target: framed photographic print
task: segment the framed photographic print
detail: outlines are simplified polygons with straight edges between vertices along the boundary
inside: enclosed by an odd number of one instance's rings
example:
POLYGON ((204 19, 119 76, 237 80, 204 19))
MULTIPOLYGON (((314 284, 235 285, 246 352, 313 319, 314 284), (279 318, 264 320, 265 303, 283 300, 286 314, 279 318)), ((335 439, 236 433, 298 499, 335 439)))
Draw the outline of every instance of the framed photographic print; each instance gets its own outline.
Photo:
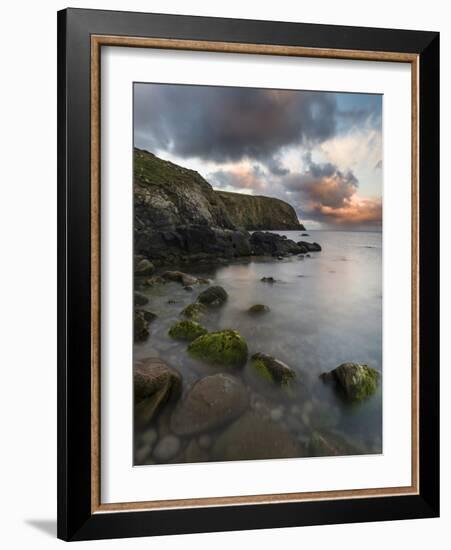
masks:
POLYGON ((73 540, 431 517, 439 514, 439 430, 438 287, 439 35, 431 32, 70 9, 58 13, 59 355, 58 388, 58 537, 73 540))

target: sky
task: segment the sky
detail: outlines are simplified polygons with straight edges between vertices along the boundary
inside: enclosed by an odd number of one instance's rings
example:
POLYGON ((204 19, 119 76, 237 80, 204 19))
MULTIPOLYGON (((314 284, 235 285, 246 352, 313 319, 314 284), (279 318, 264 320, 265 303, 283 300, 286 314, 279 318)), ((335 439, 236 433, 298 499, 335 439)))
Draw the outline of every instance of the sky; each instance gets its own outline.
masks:
POLYGON ((380 231, 382 222, 382 95, 367 94, 186 85, 135 83, 134 88, 134 145, 180 165, 198 171, 215 189, 281 198, 293 206, 301 222, 311 229, 355 230, 380 231))

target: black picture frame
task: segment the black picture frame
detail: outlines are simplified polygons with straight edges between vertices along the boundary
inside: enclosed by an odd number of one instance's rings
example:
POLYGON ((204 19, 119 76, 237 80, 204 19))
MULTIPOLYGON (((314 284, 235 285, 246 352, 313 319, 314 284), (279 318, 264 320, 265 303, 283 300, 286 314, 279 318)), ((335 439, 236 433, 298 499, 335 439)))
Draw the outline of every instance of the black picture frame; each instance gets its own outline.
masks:
POLYGON ((58 537, 65 540, 80 540, 250 529, 435 517, 439 516, 439 33, 431 32, 199 17, 77 9, 68 9, 58 12, 58 537), (90 115, 91 35, 104 35, 260 44, 417 54, 419 62, 419 159, 419 422, 419 491, 417 495, 375 497, 228 506, 93 513, 91 505, 91 345, 91 175, 91 120, 90 115))

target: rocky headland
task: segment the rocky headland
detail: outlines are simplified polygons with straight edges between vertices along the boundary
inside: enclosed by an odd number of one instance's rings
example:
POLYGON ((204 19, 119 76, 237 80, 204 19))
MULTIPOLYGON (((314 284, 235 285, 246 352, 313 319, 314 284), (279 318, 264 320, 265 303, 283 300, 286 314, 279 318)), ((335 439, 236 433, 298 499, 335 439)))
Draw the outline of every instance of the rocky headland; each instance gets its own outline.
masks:
MULTIPOLYGON (((213 259, 224 260, 260 255, 283 256, 309 252, 313 243, 295 242, 273 233, 262 231, 248 232, 256 230, 305 230, 304 226, 300 223, 293 208, 285 202, 275 198, 243 195, 217 191, 198 173, 161 159, 146 150, 134 149, 134 237, 135 253, 157 264, 168 264, 213 259)), ((320 250, 318 244, 314 250, 320 250)))

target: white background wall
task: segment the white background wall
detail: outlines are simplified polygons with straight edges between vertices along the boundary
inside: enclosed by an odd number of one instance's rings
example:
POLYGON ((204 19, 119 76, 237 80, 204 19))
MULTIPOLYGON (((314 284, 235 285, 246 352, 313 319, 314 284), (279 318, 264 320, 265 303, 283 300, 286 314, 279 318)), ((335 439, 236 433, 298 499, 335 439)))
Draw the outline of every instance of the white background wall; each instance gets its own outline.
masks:
MULTIPOLYGON (((62 0, 28 1, 2 4, 0 115, 0 239, 1 244, 0 293, 0 503, 1 545, 5 548, 52 548, 63 543, 55 539, 56 523, 56 11, 67 6, 62 0)), ((442 281, 451 280, 450 251, 451 218, 446 208, 450 203, 450 113, 451 21, 446 9, 447 3, 440 0, 398 2, 383 0, 369 3, 358 0, 327 0, 305 3, 282 0, 275 2, 232 0, 226 2, 169 0, 141 1, 72 1, 71 7, 82 7, 337 24, 435 30, 441 32, 442 50, 442 281)), ((442 285, 442 519, 256 531, 83 543, 83 547, 142 548, 152 543, 154 549, 255 547, 262 548, 285 547, 366 549, 401 546, 416 549, 449 547, 451 512, 450 483, 450 374, 450 287, 442 285)))

